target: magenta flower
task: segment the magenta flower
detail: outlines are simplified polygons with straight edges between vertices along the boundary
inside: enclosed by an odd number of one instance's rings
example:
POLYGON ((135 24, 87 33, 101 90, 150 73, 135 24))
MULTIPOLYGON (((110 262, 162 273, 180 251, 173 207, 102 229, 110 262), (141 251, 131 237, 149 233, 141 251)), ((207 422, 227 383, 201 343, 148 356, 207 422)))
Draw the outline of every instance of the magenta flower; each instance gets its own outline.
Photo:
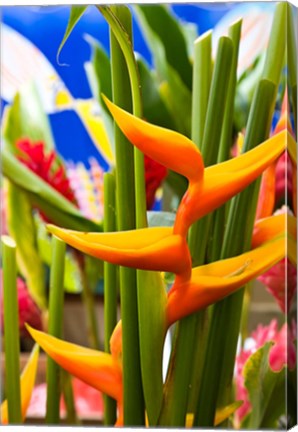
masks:
MULTIPOLYGON (((37 329, 42 330, 43 328, 41 311, 40 310, 30 295, 25 282, 19 276, 17 279, 18 300, 19 316, 19 326, 20 336, 24 337, 28 337, 29 333, 25 327, 25 322, 37 329)), ((4 327, 4 315, 2 299, 2 269, 0 269, 0 277, 1 281, 0 288, 0 302, 1 324, 1 328, 2 334, 4 327)))

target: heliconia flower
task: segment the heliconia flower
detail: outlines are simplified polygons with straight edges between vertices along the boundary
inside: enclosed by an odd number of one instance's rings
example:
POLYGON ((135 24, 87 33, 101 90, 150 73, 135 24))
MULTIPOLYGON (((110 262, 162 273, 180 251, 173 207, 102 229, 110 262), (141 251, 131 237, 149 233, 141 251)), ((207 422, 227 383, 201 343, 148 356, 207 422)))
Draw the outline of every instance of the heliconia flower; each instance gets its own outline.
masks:
MULTIPOLYGON (((19 313, 19 329, 21 337, 28 337, 28 333, 25 324, 26 322, 38 329, 42 330, 43 326, 41 310, 38 307, 32 298, 28 290, 25 282, 19 276, 17 279, 18 307, 19 313)), ((4 315, 2 300, 2 280, 3 276, 2 269, 0 269, 0 278, 1 282, 0 287, 0 299, 1 329, 3 333, 4 327, 4 315)))
POLYGON ((27 326, 28 330, 32 337, 40 346, 54 361, 71 374, 82 380, 87 384, 108 395, 117 401, 119 414, 118 419, 116 424, 120 426, 123 421, 123 393, 122 370, 122 365, 117 358, 110 354, 77 345, 72 343, 66 342, 45 333, 39 331, 27 326))
POLYGON ((172 227, 154 227, 121 232, 105 233, 87 233, 69 230, 52 225, 47 225, 48 231, 57 236, 67 243, 83 252, 114 264, 146 270, 165 271, 171 272, 182 275, 189 276, 191 269, 191 259, 186 240, 181 235, 174 235, 172 227))
MULTIPOLYGON (((39 349, 38 345, 35 345, 20 378, 20 387, 21 403, 21 407, 22 419, 25 419, 26 414, 30 401, 33 389, 38 365, 39 349)), ((9 424, 8 413, 8 408, 7 399, 1 403, 1 424, 9 424)))
POLYGON ((121 109, 106 98, 103 98, 120 129, 133 145, 152 158, 166 167, 179 173, 189 179, 189 186, 178 208, 173 232, 185 236, 191 224, 208 213, 219 207, 236 194, 240 192, 259 176, 284 150, 287 136, 287 132, 283 131, 258 146, 252 150, 234 159, 204 169, 204 163, 200 152, 193 142, 179 133, 150 124, 121 109))
POLYGON ((231 294, 251 280, 255 278, 271 267, 283 258, 285 253, 285 238, 279 235, 277 238, 257 248, 233 258, 226 259, 202 266, 193 268, 190 280, 183 282, 175 280, 174 284, 168 294, 168 299, 166 308, 167 320, 169 326, 178 320, 188 315, 206 307, 218 301, 231 294))
MULTIPOLYGON (((235 398, 243 400, 243 404, 235 413, 235 423, 238 428, 241 426, 241 422, 252 408, 249 399, 248 392, 244 384, 243 370, 246 363, 250 356, 266 343, 272 341, 274 343, 269 352, 269 364, 272 371, 277 372, 281 371, 283 367, 288 366, 290 370, 294 369, 296 366, 296 349, 294 343, 296 335, 286 322, 282 327, 280 331, 278 331, 277 319, 273 319, 268 326, 258 325, 257 329, 252 333, 249 339, 249 347, 242 349, 236 358, 235 371, 235 385, 236 389, 235 398)), ((296 328, 296 322, 293 322, 293 328, 296 328)))
POLYGON ((20 155, 18 155, 18 159, 31 170, 64 196, 67 199, 76 205, 76 200, 68 180, 64 166, 61 163, 55 151, 53 150, 46 154, 45 144, 42 141, 33 143, 27 137, 18 141, 16 145, 17 149, 20 151, 20 155))
POLYGON ((282 211, 277 211, 271 216, 266 218, 260 219, 254 223, 254 227, 252 239, 252 248, 255 248, 266 241, 267 241, 279 234, 286 233, 294 239, 296 239, 297 233, 297 221, 295 217, 287 212, 286 208, 283 208, 282 211))

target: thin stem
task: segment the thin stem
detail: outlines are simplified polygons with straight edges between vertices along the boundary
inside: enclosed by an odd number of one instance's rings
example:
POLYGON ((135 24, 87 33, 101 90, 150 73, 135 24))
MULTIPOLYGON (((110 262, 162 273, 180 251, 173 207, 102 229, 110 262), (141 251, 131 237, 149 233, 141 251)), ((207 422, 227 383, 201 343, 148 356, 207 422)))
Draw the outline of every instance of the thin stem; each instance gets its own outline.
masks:
POLYGON ((4 332, 5 354, 6 382, 6 394, 8 406, 8 420, 10 424, 22 423, 20 392, 20 372, 19 355, 20 351, 19 336, 19 325, 17 283, 16 258, 16 244, 14 240, 6 235, 1 237, 3 261, 3 283, 4 317, 4 332))
MULTIPOLYGON (((136 270, 120 266, 120 289, 122 320, 123 362, 124 406, 124 424, 129 426, 144 425, 145 421, 144 414, 145 410, 141 375, 138 322, 137 291, 136 270)), ((116 171, 116 186, 117 224, 119 230, 135 229, 135 207, 134 160, 133 149, 131 145, 123 135, 117 126, 115 127, 116 171)), ((116 30, 110 31, 113 100, 119 106, 131 112, 131 94, 129 77, 124 54, 126 47, 122 47, 124 52, 118 42, 122 40, 118 32, 118 25, 116 30), (118 38, 114 35, 113 31, 117 32, 118 38)), ((125 6, 114 6, 109 9, 100 7, 105 11, 110 10, 120 23, 124 30, 123 34, 128 34, 131 40, 131 14, 125 6)))
MULTIPOLYGON (((50 277, 49 308, 49 312, 48 333, 56 337, 62 338, 63 318, 64 285, 65 252, 66 248, 65 243, 53 235, 52 240, 52 260, 50 277)), ((46 372, 47 382, 46 424, 59 424, 59 412, 61 388, 61 382, 60 367, 49 356, 47 359, 47 368, 46 372)))
MULTIPOLYGON (((117 268, 115 265, 105 262, 104 265, 104 348, 106 352, 110 352, 110 338, 117 322, 117 268)), ((115 179, 113 174, 109 173, 105 173, 104 178, 104 232, 111 232, 116 230, 115 198, 115 179)), ((116 420, 116 404, 115 400, 105 395, 104 398, 104 425, 113 425, 116 420)))
MULTIPOLYGON (((229 35, 233 43, 234 48, 231 63, 231 71, 230 78, 228 83, 227 98, 219 147, 219 151, 217 161, 219 163, 229 159, 231 146, 232 146, 232 136, 234 112, 234 100, 236 91, 237 73, 238 55, 241 30, 242 20, 239 20, 229 27, 229 35)), ((226 204, 213 213, 213 236, 210 247, 208 251, 208 260, 211 262, 215 261, 219 259, 224 232, 226 209, 226 204)))
POLYGON ((96 317, 95 301, 93 293, 88 279, 86 273, 85 269, 86 265, 86 260, 88 257, 84 256, 79 252, 77 252, 76 255, 78 257, 79 269, 81 277, 82 283, 82 297, 85 308, 85 311, 87 319, 87 332, 89 341, 92 348, 96 349, 100 349, 100 341, 99 336, 98 323, 96 317))

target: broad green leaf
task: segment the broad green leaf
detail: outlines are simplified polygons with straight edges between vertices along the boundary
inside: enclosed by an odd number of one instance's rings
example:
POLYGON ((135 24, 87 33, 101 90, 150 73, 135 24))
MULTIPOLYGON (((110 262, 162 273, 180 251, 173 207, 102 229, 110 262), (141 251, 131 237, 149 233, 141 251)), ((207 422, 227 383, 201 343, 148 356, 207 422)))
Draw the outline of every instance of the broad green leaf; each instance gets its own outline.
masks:
POLYGON ((7 221, 9 234, 15 241, 17 245, 17 261, 19 269, 26 281, 30 293, 35 302, 41 309, 45 309, 47 304, 44 267, 36 246, 36 232, 32 213, 32 209, 27 195, 18 187, 8 181, 7 200, 7 221), (20 222, 21 215, 21 224, 20 222))
POLYGON ((67 28, 64 35, 63 39, 59 47, 57 54, 57 58, 58 60, 62 49, 73 30, 75 26, 80 19, 81 17, 84 13, 88 6, 81 6, 73 5, 71 8, 70 16, 68 22, 67 28))
POLYGON ((166 330, 166 303, 167 299, 164 285, 160 273, 145 271, 138 271, 138 277, 139 279, 138 288, 142 291, 142 295, 138 295, 139 321, 140 348, 141 356, 141 367, 144 395, 147 414, 150 426, 156 426, 158 421, 162 405, 163 395, 163 384, 162 369, 163 349, 166 330))
POLYGON ((166 78, 165 72, 166 72, 164 63, 170 65, 178 74, 183 83, 190 89, 192 81, 192 68, 188 56, 188 48, 181 26, 172 14, 167 6, 163 5, 137 5, 135 10, 148 44, 152 51, 156 68, 162 79, 166 78), (164 51, 165 55, 161 52, 164 51))
POLYGON ((254 353, 247 361, 244 367, 243 373, 244 377, 244 382, 249 394, 249 399, 252 406, 252 413, 250 417, 249 424, 249 429, 259 429, 264 426, 263 423, 267 415, 267 420, 271 424, 278 419, 285 409, 285 401, 286 397, 285 390, 285 369, 283 369, 278 373, 272 371, 269 364, 269 352, 274 342, 268 342, 254 353), (273 400, 273 396, 278 397, 278 403, 273 400), (270 406, 275 408, 273 412, 270 408, 270 406))
POLYGON ((160 87, 161 96, 168 109, 171 113, 175 121, 176 126, 176 130, 186 136, 190 137, 191 129, 191 116, 192 96, 190 91, 185 85, 176 71, 169 65, 167 65, 167 77, 168 81, 164 81, 160 87))
POLYGON ((30 83, 22 88, 15 96, 12 105, 6 108, 3 123, 3 135, 8 145, 11 152, 16 153, 15 143, 21 138, 29 138, 33 141, 43 141, 48 150, 53 148, 53 139, 49 123, 48 118, 44 112, 42 106, 36 87, 34 83, 30 83))
MULTIPOLYGON (((89 35, 85 35, 85 40, 89 43, 92 50, 91 61, 92 65, 94 69, 95 75, 97 82, 93 92, 95 98, 99 101, 101 100, 101 92, 112 101, 112 84, 110 60, 101 43, 89 35)), ((109 112, 105 104, 102 105, 105 107, 106 112, 110 113, 109 112)))
POLYGON ((2 169, 3 175, 9 179, 14 184, 27 193, 31 203, 36 206, 47 215, 52 222, 66 228, 88 231, 98 231, 102 229, 100 225, 83 217, 78 209, 58 192, 33 172, 20 162, 4 147, 2 150, 2 169))
POLYGON ((140 75, 141 89, 143 106, 143 110, 144 118, 149 122, 166 128, 173 129, 175 128, 173 120, 164 102, 161 97, 158 86, 156 78, 154 72, 150 71, 148 67, 143 59, 139 58, 137 61, 140 75))
MULTIPOLYGON (((65 291, 71 293, 81 293, 82 289, 82 285, 81 276, 78 265, 71 252, 67 251, 65 257, 64 285, 65 291)), ((51 265, 52 254, 51 237, 49 236, 44 224, 43 224, 38 216, 35 217, 35 222, 37 230, 37 246, 39 255, 43 262, 49 266, 51 265)))

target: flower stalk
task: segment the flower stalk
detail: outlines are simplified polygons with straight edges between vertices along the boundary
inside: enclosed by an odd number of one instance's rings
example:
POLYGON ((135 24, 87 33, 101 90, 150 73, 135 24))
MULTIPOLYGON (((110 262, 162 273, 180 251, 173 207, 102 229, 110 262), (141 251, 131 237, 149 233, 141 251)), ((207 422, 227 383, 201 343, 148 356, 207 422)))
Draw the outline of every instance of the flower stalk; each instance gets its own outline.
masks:
POLYGON ((3 285, 4 307, 4 335, 5 353, 6 375, 6 391, 8 410, 8 422, 14 424, 22 423, 21 404, 20 381, 20 371, 19 356, 20 350, 19 339, 17 286, 16 282, 17 278, 16 261, 16 243, 10 236, 2 236, 1 239, 3 259, 3 285))

